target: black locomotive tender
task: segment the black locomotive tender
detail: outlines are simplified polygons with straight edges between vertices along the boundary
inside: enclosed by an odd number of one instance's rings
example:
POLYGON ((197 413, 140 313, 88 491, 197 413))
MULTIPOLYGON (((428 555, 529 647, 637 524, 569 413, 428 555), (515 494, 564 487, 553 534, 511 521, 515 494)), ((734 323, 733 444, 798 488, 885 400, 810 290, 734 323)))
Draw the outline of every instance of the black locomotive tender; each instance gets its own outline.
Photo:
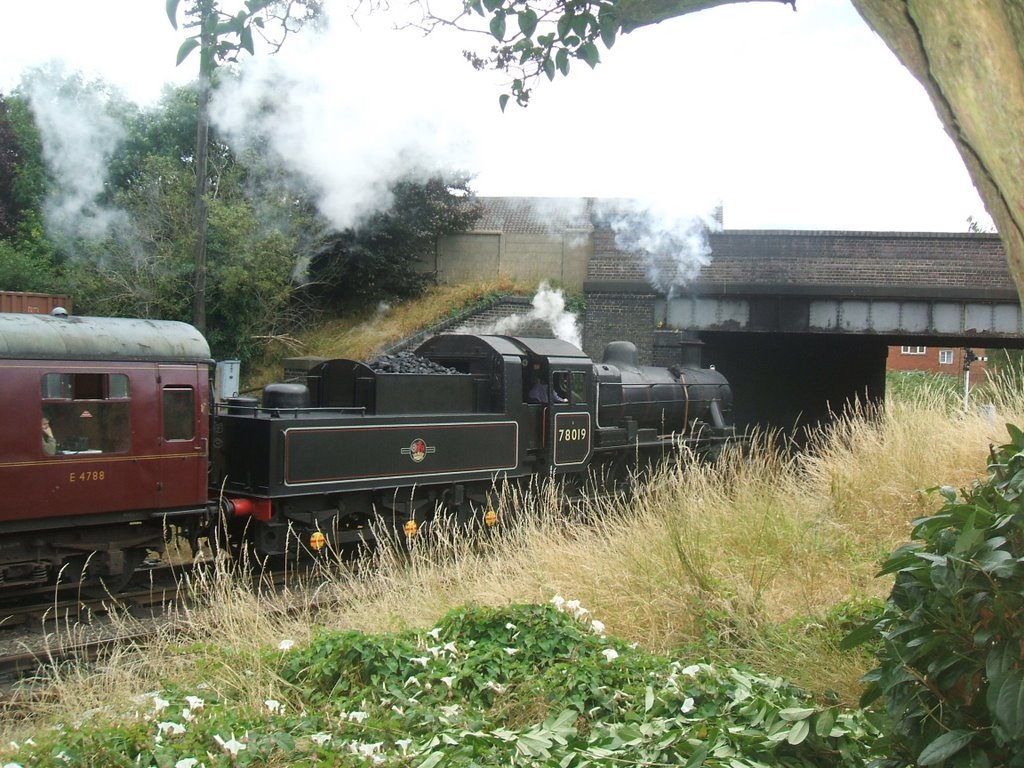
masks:
POLYGON ((613 342, 597 364, 572 344, 554 339, 452 334, 431 337, 414 352, 434 369, 419 373, 393 372, 348 359, 324 360, 300 379, 265 386, 261 398, 233 397, 209 405, 209 352, 201 336, 185 324, 91 318, 31 317, 39 349, 2 343, 20 331, 0 315, 0 381, 4 382, 6 430, 0 440, 0 479, 16 497, 0 505, 0 585, 52 582, 63 566, 88 554, 92 570, 109 580, 133 570, 144 550, 160 547, 168 529, 180 530, 194 542, 203 536, 247 546, 259 557, 338 547, 368 539, 374 529, 410 534, 440 513, 486 524, 496 523, 492 496, 501 486, 561 475, 573 486, 596 476, 612 483, 626 479, 637 463, 684 446, 702 455, 716 455, 733 437, 730 384, 718 371, 679 364, 669 369, 639 366, 631 342, 613 342), (48 416, 66 431, 95 430, 92 445, 79 436, 52 455, 40 447, 35 425, 48 416), (173 482, 208 447, 208 483, 184 494, 172 488, 173 482), (109 412, 125 440, 101 443, 97 416, 109 412), (133 345, 130 323, 144 323, 148 336, 133 345), (12 427, 32 438, 12 439, 12 427), (153 345, 153 329, 164 341, 153 345))

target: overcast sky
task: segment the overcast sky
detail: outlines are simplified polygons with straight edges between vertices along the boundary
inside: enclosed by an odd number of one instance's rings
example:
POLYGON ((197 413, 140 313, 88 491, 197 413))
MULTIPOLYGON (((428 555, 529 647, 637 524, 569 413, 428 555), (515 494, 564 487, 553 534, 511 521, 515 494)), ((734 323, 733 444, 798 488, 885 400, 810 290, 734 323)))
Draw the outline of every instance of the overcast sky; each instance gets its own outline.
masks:
MULTIPOLYGON (((245 62, 241 88, 221 96, 215 109, 224 133, 241 139, 268 95, 282 107, 271 126, 278 132, 277 151, 324 191, 324 198, 355 212, 374 204, 364 193, 378 178, 414 161, 425 168, 456 167, 475 173, 474 189, 482 195, 641 197, 680 213, 705 211, 721 201, 727 229, 965 231, 967 216, 989 222, 960 159, 921 88, 845 0, 799 0, 797 12, 776 3, 738 4, 678 19, 622 37, 594 71, 577 62, 570 77, 538 84, 531 107, 498 111, 499 81, 472 70, 461 56, 462 47, 486 48, 486 38, 392 31, 382 14, 353 23, 339 2, 327 1, 335 16, 326 34, 294 37, 277 56, 259 55, 245 62)), ((58 58, 70 69, 101 76, 141 103, 153 102, 166 82, 186 82, 195 74, 195 57, 176 69, 173 60, 183 36, 166 21, 164 0, 49 0, 45 3, 0 0, 0 91, 13 90, 25 69, 58 58)))

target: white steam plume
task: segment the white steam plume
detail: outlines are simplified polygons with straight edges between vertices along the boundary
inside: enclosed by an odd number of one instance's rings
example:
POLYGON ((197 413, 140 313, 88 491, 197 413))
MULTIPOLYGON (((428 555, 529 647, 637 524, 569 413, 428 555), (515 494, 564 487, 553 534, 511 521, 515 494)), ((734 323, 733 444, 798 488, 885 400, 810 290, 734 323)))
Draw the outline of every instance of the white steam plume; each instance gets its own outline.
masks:
POLYGON ((621 250, 640 257, 645 261, 647 278, 652 287, 671 296, 674 287, 686 284, 696 278, 703 267, 710 263, 711 250, 707 237, 708 231, 720 231, 721 225, 714 214, 679 214, 666 205, 642 200, 600 200, 594 212, 595 225, 609 227, 615 234, 616 246, 621 250))
POLYGON ((67 78, 59 67, 37 71, 28 84, 28 98, 41 134, 43 158, 55 179, 44 205, 44 214, 49 232, 58 237, 98 240, 108 235, 116 227, 128 224, 125 211, 104 206, 97 199, 104 189, 108 162, 124 135, 124 129, 120 122, 107 112, 105 102, 96 91, 73 79, 67 78))
POLYGON ((581 334, 576 314, 566 310, 565 296, 561 289, 553 289, 546 281, 541 283, 532 300, 533 309, 528 313, 506 316, 486 326, 475 326, 470 329, 473 333, 503 335, 514 335, 524 327, 541 322, 547 324, 555 338, 571 343, 578 347, 582 347, 581 334))
POLYGON ((390 207, 389 186, 396 178, 421 177, 474 166, 472 130, 457 104, 469 88, 489 88, 485 80, 467 87, 474 72, 457 56, 451 57, 449 72, 425 67, 422 37, 389 29, 373 29, 382 19, 372 19, 359 29, 350 23, 328 24, 320 34, 308 30, 290 39, 280 53, 246 58, 237 79, 224 82, 214 95, 210 109, 217 130, 237 149, 256 146, 304 181, 313 190, 321 213, 339 230, 353 225, 368 214, 390 207))

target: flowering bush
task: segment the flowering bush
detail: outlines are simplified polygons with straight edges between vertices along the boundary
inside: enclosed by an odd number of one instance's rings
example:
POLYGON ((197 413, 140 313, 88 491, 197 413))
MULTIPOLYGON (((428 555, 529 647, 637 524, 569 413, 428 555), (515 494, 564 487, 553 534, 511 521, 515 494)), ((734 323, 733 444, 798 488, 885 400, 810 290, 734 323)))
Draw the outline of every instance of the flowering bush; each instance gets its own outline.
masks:
POLYGON ((875 756, 879 732, 864 713, 817 706, 806 694, 781 680, 738 669, 655 656, 617 641, 578 602, 557 598, 548 605, 516 605, 505 608, 464 607, 450 613, 432 629, 373 636, 354 632, 320 632, 307 647, 266 651, 286 685, 253 712, 238 702, 171 689, 147 695, 133 718, 52 732, 16 749, 9 758, 21 766, 107 765, 170 768, 291 764, 448 766, 495 765, 619 766, 646 763, 718 766, 862 766, 875 756))

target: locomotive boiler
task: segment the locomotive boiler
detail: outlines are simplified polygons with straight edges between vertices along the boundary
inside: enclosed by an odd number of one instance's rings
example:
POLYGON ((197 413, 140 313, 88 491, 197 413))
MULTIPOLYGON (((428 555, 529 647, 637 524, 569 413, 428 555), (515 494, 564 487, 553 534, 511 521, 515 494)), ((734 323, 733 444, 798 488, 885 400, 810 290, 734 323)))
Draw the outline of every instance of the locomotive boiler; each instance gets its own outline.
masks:
POLYGON ((626 481, 639 464, 682 448, 713 457, 734 438, 729 382, 717 371, 682 365, 667 369, 638 365, 633 345, 615 341, 598 364, 572 344, 553 339, 457 334, 436 335, 415 350, 413 371, 392 364, 326 359, 300 378, 267 385, 260 396, 211 401, 209 347, 192 326, 163 321, 0 314, 0 488, 0 590, 52 583, 61 578, 113 589, 131 574, 147 550, 162 549, 170 532, 263 557, 336 549, 384 535, 411 535, 441 514, 482 525, 495 523, 494 495, 505 485, 523 486, 551 477, 577 488, 597 478, 612 485, 626 481))

